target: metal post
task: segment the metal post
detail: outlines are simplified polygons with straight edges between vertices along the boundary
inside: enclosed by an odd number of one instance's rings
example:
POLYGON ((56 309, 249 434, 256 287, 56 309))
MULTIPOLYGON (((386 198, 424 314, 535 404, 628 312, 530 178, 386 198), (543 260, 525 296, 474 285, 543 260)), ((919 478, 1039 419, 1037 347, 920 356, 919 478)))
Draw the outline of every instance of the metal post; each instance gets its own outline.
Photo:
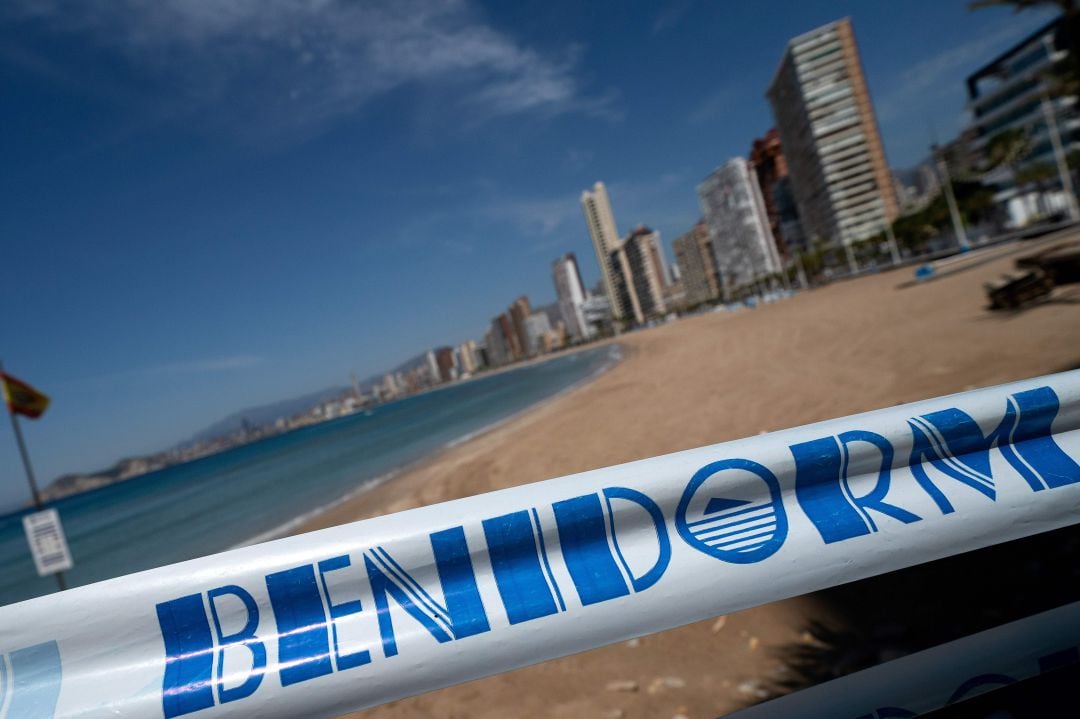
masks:
POLYGON ((951 178, 944 155, 939 147, 934 146, 934 151, 938 158, 938 167, 942 177, 942 182, 954 230, 959 247, 963 251, 971 249, 958 208, 953 191, 951 178))
MULTIPOLYGON (((18 418, 8 405, 8 412, 18 448, 30 488, 34 506, 39 511, 44 508, 25 444, 18 418)), ((66 590, 66 584, 62 572, 56 572, 55 575, 60 591, 66 590)), ((0 374, 4 371, 1 363, 0 364, 0 374)))
POLYGON ((1080 221, 1080 208, 1078 208, 1075 194, 1057 123, 1048 96, 1044 93, 1041 103, 1051 142, 1059 176, 1066 199, 1069 217, 1074 221, 1080 221))
POLYGON ((900 263, 901 259, 896 240, 892 227, 892 223, 886 220, 885 225, 885 231, 888 242, 893 265, 895 266, 900 263))

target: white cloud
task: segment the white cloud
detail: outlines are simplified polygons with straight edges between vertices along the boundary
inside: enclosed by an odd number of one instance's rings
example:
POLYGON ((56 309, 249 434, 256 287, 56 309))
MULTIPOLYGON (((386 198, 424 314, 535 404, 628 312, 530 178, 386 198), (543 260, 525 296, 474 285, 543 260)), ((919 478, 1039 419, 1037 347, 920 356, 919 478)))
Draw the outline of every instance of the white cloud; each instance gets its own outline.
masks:
POLYGON ((119 53, 137 73, 144 73, 168 88, 175 113, 204 120, 210 114, 233 129, 272 135, 314 131, 356 112, 376 97, 401 87, 418 86, 448 94, 471 119, 536 111, 610 113, 610 98, 586 96, 575 74, 580 50, 570 46, 554 58, 544 55, 490 26, 465 0, 373 0, 362 2, 339 0, 123 0, 96 3, 71 0, 17 0, 0 15, 43 24, 51 30, 87 38, 102 48, 119 53))
POLYGON ((177 361, 154 365, 124 369, 101 375, 71 379, 54 385, 58 391, 62 388, 72 391, 107 390, 130 382, 157 382, 169 380, 177 381, 193 375, 229 373, 253 368, 266 362, 266 358, 248 354, 237 354, 198 359, 177 361))
POLYGON ((725 87, 707 94, 689 113, 687 119, 692 124, 714 123, 722 118, 724 114, 732 104, 734 95, 725 87))
POLYGON ((508 221, 523 235, 535 238, 547 238, 558 233, 566 231, 571 223, 578 220, 584 225, 578 196, 567 195, 562 197, 541 197, 499 198, 488 201, 480 208, 483 215, 494 220, 508 221))
POLYGON ((264 362, 263 358, 251 355, 235 355, 221 357, 170 363, 154 366, 135 371, 136 373, 149 376, 178 375, 226 372, 251 368, 264 362))
POLYGON ((659 11, 653 22, 652 31, 654 35, 659 34, 676 26, 680 23, 691 8, 693 4, 692 0, 679 0, 675 2, 670 2, 659 11))
POLYGON ((880 120, 886 122, 902 119, 914 108, 924 109, 927 102, 964 93, 962 81, 965 76, 989 60, 1030 31, 1030 27, 1011 21, 995 32, 982 34, 967 42, 956 46, 911 66, 900 75, 895 85, 880 96, 876 103, 876 111, 880 120))

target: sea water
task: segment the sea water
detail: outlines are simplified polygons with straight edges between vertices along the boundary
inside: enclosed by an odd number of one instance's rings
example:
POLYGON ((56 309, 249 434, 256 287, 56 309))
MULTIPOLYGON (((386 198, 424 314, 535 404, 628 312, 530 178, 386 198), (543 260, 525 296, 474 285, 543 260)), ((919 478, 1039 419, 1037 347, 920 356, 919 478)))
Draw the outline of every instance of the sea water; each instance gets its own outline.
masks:
MULTIPOLYGON (((275 538, 333 503, 390 479, 402 467, 470 437, 605 370, 618 359, 618 346, 609 346, 568 355, 434 390, 352 415, 303 428, 51 503, 61 515, 75 567, 65 575, 71 587, 275 538)), ((0 517, 0 605, 55 591, 55 579, 37 577, 22 528, 22 512, 0 517)))

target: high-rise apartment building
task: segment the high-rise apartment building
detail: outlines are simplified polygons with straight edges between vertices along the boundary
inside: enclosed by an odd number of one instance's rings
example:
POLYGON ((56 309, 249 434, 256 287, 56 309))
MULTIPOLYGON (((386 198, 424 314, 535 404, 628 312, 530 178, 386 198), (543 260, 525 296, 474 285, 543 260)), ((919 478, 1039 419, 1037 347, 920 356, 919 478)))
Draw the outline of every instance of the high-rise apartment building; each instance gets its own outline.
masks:
POLYGON ((454 353, 452 347, 439 347, 434 352, 438 373, 437 382, 448 382, 457 378, 458 372, 454 358, 454 353))
POLYGON ((438 384, 440 381, 440 371, 435 349, 426 352, 425 360, 426 358, 425 372, 430 384, 438 384))
POLYGON ((544 339, 545 335, 551 331, 551 326, 547 315, 539 312, 531 315, 526 319, 525 324, 528 340, 527 351, 530 356, 541 354, 546 350, 544 339))
POLYGON ((750 166, 756 177, 761 191, 769 226, 781 257, 787 256, 788 252, 781 226, 781 212, 777 196, 781 183, 788 175, 787 164, 783 152, 778 131, 773 127, 763 137, 754 139, 748 159, 750 166))
POLYGON ((692 306, 717 298, 720 293, 720 284, 718 279, 714 253, 707 225, 702 219, 690 231, 682 235, 674 241, 674 250, 685 294, 685 305, 692 306))
POLYGON ((530 303, 526 296, 521 296, 514 301, 509 308, 507 313, 511 321, 514 333, 516 337, 516 343, 511 343, 513 348, 516 344, 515 358, 520 359, 529 354, 529 339, 526 322, 532 311, 530 303))
POLYGON ((898 211, 894 185, 889 171, 850 20, 845 18, 791 39, 767 92, 779 133, 803 230, 811 242, 818 240, 834 245, 847 245, 880 232, 886 222, 894 221, 898 211))
POLYGON ((659 234, 643 225, 637 227, 611 254, 611 261, 616 270, 614 277, 615 304, 622 304, 627 311, 624 317, 642 325, 646 320, 662 316, 667 311, 665 302, 662 257, 659 248, 659 234))
POLYGON ((769 225, 763 199, 755 175, 744 158, 736 157, 722 165, 704 180, 697 188, 700 204, 712 243, 722 291, 726 294, 734 287, 754 282, 763 276, 780 272, 782 265, 769 225))
POLYGON ((485 340, 490 364, 494 366, 506 364, 522 358, 524 353, 519 343, 517 334, 514 329, 513 323, 507 313, 503 313, 493 319, 485 340))
POLYGON ((394 399, 401 391, 401 387, 397 377, 392 373, 387 373, 384 376, 381 386, 381 393, 384 399, 394 399))
POLYGON ((480 367, 480 359, 476 342, 472 340, 467 340, 458 346, 457 351, 459 365, 463 374, 475 374, 480 367))
POLYGON ((500 337, 498 335, 497 324, 494 319, 489 328, 485 334, 482 352, 485 362, 488 366, 494 368, 506 364, 506 351, 502 344, 500 337))
POLYGON ((579 268, 574 253, 568 253, 554 261, 552 268, 554 282, 560 314, 569 335, 575 342, 590 338, 593 332, 585 320, 583 306, 588 295, 581 279, 579 268))
POLYGON ((1070 62, 1069 23, 1059 17, 1013 45, 967 78, 966 83, 971 124, 961 139, 967 145, 965 154, 974 157, 985 156, 988 143, 1005 131, 1019 131, 1025 134, 1030 148, 1013 166, 1000 168, 990 179, 1003 190, 996 199, 1004 202, 1014 223, 1021 224, 1029 219, 1022 193, 1015 188, 1014 172, 1023 167, 1054 162, 1053 143, 1046 115, 1048 110, 1055 120, 1063 152, 1067 155, 1080 149, 1080 107, 1077 96, 1062 96, 1051 74, 1052 68, 1070 62))
POLYGON ((581 203, 586 222, 600 269, 603 287, 611 302, 612 314, 616 320, 621 319, 629 310, 617 300, 615 293, 615 279, 616 269, 612 259, 612 253, 618 249, 620 241, 608 195, 604 183, 598 181, 592 189, 584 191, 581 196, 581 203))

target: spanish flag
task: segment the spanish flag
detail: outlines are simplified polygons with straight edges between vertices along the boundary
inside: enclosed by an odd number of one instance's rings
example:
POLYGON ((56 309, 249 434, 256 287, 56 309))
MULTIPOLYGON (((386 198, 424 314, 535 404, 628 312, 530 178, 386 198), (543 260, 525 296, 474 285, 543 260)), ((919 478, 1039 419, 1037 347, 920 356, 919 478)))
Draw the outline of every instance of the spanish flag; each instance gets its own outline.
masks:
POLYGON ((12 414, 20 414, 33 419, 40 417, 45 411, 49 405, 50 401, 49 397, 28 384, 4 372, 0 372, 0 388, 2 388, 4 400, 12 414))

